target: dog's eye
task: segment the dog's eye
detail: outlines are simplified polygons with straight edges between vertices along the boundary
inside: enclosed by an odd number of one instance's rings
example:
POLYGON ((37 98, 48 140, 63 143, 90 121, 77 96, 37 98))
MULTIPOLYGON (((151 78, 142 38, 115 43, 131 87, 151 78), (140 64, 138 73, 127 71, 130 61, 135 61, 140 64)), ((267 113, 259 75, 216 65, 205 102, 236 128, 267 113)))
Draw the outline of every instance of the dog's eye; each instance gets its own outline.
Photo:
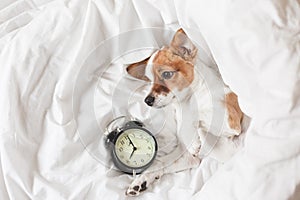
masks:
POLYGON ((174 71, 166 71, 162 73, 162 78, 165 79, 169 79, 173 77, 174 73, 174 71))

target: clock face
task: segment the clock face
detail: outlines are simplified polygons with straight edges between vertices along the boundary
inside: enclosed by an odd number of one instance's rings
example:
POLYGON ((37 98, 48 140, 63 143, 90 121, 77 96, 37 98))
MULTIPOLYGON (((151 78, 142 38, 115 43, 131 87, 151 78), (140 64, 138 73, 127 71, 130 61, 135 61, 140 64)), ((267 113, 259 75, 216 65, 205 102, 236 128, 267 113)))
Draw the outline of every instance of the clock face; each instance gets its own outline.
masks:
POLYGON ((146 165, 152 161, 156 153, 156 147, 157 149, 156 143, 152 135, 151 135, 145 131, 140 129, 132 128, 133 129, 128 129, 123 132, 122 133, 118 138, 116 141, 115 145, 115 149, 116 155, 121 162, 125 165, 132 168, 137 168, 142 167, 146 165))

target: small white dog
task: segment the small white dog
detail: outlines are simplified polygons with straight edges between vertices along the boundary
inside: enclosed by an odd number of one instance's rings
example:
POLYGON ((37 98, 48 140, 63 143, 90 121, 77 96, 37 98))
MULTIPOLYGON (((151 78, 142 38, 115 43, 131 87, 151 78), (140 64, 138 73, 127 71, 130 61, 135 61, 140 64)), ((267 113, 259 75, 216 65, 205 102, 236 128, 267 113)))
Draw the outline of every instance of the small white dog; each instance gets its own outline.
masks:
MULTIPOLYGON (((152 183, 166 173, 172 173, 198 166, 201 161, 199 154, 207 141, 209 148, 209 156, 223 162, 230 158, 237 148, 233 138, 241 133, 241 123, 243 114, 239 107, 237 96, 229 88, 224 85, 222 80, 217 70, 210 67, 201 65, 201 69, 197 64, 197 49, 182 29, 179 29, 174 36, 170 45, 154 52, 150 57, 140 62, 132 64, 127 67, 127 72, 134 77, 146 81, 151 82, 152 88, 149 94, 144 100, 147 105, 156 108, 161 108, 173 103, 176 101, 180 103, 180 109, 190 112, 197 112, 196 117, 191 114, 192 120, 197 121, 197 126, 198 138, 190 146, 187 151, 172 164, 161 168, 154 164, 145 172, 135 179, 126 192, 128 196, 136 196, 146 189, 152 183), (222 125, 218 122, 213 124, 215 112, 221 116, 222 125), (197 73, 197 70, 209 76, 210 81, 210 85, 207 85, 207 79, 197 73), (217 138, 216 143, 210 143, 208 137, 213 138, 217 138), (195 103, 192 96, 196 99, 197 108, 193 107, 195 103)), ((184 122, 188 120, 182 119, 182 125, 187 126, 184 122)))

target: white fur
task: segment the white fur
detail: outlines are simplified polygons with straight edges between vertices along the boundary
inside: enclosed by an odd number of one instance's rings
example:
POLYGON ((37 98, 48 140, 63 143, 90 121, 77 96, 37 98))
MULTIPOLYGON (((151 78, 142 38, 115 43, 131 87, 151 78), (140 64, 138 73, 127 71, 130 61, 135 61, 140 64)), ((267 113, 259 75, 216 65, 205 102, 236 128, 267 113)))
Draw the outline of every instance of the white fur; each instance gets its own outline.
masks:
POLYGON ((152 68, 153 64, 153 60, 156 56, 158 52, 159 51, 157 51, 153 53, 147 63, 147 65, 145 69, 145 76, 148 77, 148 78, 151 82, 152 83, 154 82, 154 78, 152 68))

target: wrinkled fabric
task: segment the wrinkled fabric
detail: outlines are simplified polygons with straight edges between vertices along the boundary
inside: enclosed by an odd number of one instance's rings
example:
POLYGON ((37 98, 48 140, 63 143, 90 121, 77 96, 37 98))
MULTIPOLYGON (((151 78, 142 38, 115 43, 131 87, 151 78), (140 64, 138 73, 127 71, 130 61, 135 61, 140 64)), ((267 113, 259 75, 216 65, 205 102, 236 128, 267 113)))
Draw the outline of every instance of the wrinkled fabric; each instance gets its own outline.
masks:
POLYGON ((182 26, 190 38, 200 46, 199 56, 208 66, 217 64, 225 83, 238 95, 242 110, 253 119, 246 135, 244 148, 232 159, 222 166, 208 158, 203 160, 199 168, 168 175, 156 182, 139 198, 144 199, 180 199, 184 198, 205 199, 299 199, 300 176, 298 172, 300 144, 299 134, 300 126, 299 84, 300 52, 300 1, 231 1, 227 0, 193 1, 136 1, 25 0, 21 1, 3 0, 0 4, 0 149, 0 199, 125 199, 125 191, 133 178, 115 171, 105 162, 105 149, 101 149, 101 135, 105 125, 115 116, 130 112, 152 125, 154 132, 162 120, 158 117, 167 118, 175 124, 175 113, 169 112, 148 110, 140 100, 147 90, 141 86, 139 95, 129 98, 131 103, 124 105, 121 96, 132 87, 137 87, 136 81, 124 76, 124 65, 146 58, 153 49, 169 43, 173 34, 158 34, 153 38, 146 38, 143 47, 149 46, 148 51, 138 51, 134 54, 118 56, 122 52, 141 44, 135 42, 141 35, 131 35, 126 45, 120 45, 118 35, 134 30, 153 27, 173 31, 182 26), (106 42, 115 37, 110 44, 106 42))

